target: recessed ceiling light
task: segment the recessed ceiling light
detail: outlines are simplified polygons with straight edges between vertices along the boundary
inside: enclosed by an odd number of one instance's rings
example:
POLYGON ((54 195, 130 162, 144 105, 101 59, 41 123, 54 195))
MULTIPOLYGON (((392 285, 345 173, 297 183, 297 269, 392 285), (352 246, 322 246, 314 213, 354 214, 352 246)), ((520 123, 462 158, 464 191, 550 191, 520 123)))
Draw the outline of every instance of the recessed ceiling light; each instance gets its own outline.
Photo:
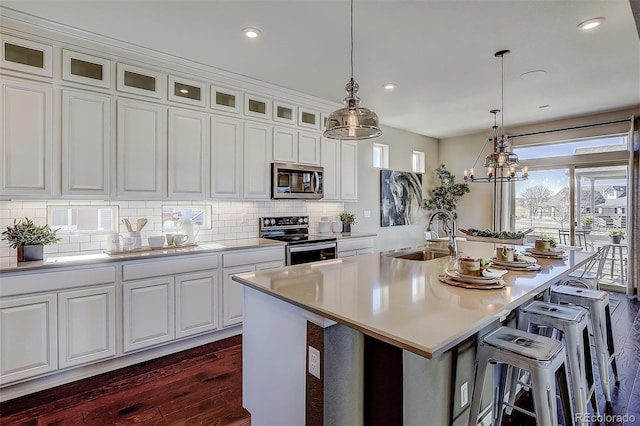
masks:
POLYGON ((591 19, 588 20, 580 23, 577 28, 582 31, 588 31, 593 29, 601 25, 605 19, 606 18, 600 17, 591 19))
POLYGON ((546 74, 546 70, 534 70, 523 73, 519 76, 523 79, 531 80, 543 78, 546 74))
POLYGON ((243 32, 246 37, 254 39, 259 37, 261 35, 261 31, 259 29, 248 27, 250 28, 245 28, 244 27, 243 32))
POLYGON ((387 83, 383 84, 383 88, 386 90, 391 91, 397 88, 397 84, 392 82, 387 83))
POLYGON ((546 105, 540 105, 539 108, 541 109, 545 109, 550 107, 550 105, 548 104, 544 104, 546 105))

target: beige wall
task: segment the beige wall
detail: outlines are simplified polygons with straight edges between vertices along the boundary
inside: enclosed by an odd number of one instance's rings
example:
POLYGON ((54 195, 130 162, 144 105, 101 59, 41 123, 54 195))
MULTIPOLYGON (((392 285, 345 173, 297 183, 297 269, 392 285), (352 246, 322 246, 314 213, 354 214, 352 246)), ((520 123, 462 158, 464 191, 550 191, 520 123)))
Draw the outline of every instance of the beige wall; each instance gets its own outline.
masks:
MULTIPOLYGON (((456 176, 456 181, 463 181, 463 170, 471 168, 488 136, 490 128, 489 123, 485 132, 439 140, 439 158, 456 176)), ((484 183, 477 183, 470 186, 471 192, 463 197, 458 204, 458 228, 473 228, 483 229, 492 227, 492 185, 484 183)), ((596 123, 601 123, 618 120, 629 119, 632 115, 640 116, 640 107, 634 108, 532 124, 515 128, 507 128, 507 133, 514 135, 549 130, 553 130, 596 123)), ((514 139, 515 144, 522 144, 541 143, 545 141, 582 138, 628 131, 629 127, 628 123, 570 131, 549 133, 532 137, 514 139)), ((491 151, 490 144, 483 153, 476 167, 476 175, 484 172, 483 163, 484 157, 491 151)))
POLYGON ((375 250, 388 250, 396 248, 415 246, 424 242, 423 231, 425 224, 425 219, 421 216, 415 225, 380 227, 380 169, 372 167, 372 157, 373 143, 380 143, 389 145, 389 165, 391 170, 412 171, 412 151, 416 150, 425 152, 426 162, 425 170, 427 171, 423 177, 423 190, 431 186, 434 179, 433 170, 439 165, 438 143, 436 139, 430 138, 394 128, 382 126, 383 135, 376 139, 358 141, 358 203, 345 203, 345 209, 356 214, 357 223, 351 230, 359 232, 373 232, 379 236, 375 239, 375 250), (370 211, 371 215, 368 219, 364 217, 364 211, 370 211))

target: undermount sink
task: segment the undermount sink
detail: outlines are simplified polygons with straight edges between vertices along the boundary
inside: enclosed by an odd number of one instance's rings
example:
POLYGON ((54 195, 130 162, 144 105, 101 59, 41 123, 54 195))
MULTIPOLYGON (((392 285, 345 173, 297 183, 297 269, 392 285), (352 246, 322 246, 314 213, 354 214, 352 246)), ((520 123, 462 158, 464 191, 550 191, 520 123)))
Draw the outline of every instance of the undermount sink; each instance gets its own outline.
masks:
POLYGON ((408 260, 424 261, 433 260, 438 258, 450 256, 449 255, 448 251, 441 250, 427 249, 421 249, 417 250, 404 250, 391 252, 385 254, 385 256, 408 260))

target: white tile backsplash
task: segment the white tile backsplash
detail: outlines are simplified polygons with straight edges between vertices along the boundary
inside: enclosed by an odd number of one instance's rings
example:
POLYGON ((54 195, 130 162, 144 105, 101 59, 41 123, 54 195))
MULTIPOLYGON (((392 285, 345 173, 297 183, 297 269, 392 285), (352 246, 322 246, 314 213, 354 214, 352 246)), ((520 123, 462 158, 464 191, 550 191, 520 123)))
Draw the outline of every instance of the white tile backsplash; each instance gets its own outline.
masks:
MULTIPOLYGON (((162 235, 162 206, 191 205, 210 205, 212 210, 212 229, 200 230, 196 241, 215 241, 229 239, 254 238, 258 237, 258 218, 268 216, 308 215, 310 219, 310 232, 315 232, 321 216, 334 217, 344 210, 344 202, 334 202, 289 200, 241 201, 218 200, 210 201, 115 201, 93 200, 71 201, 61 200, 39 201, 13 201, 0 201, 0 232, 12 224, 14 219, 30 218, 39 225, 46 224, 47 206, 54 205, 111 205, 119 207, 119 231, 123 233, 127 232, 126 227, 120 222, 125 218, 129 219, 134 227, 138 218, 147 217, 148 223, 142 231, 143 246, 147 244, 146 240, 149 236, 162 235)), ((79 235, 61 235, 62 242, 44 248, 47 255, 66 254, 95 253, 106 249, 106 234, 79 235)), ((6 241, 2 240, 0 244, 0 257, 16 257, 16 249, 11 249, 6 241)))

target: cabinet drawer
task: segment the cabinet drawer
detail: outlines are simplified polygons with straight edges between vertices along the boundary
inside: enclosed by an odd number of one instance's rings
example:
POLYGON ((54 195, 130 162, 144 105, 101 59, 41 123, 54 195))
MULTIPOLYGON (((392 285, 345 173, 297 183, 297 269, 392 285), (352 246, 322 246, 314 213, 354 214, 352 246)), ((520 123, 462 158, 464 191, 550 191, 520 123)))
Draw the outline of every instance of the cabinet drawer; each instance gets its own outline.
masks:
POLYGON ((214 255, 200 256, 194 255, 179 259, 165 259, 154 261, 148 261, 131 264, 125 264, 123 267, 123 280, 125 281, 144 278, 177 274, 203 270, 214 269, 218 267, 218 256, 214 255))
POLYGON ((338 240, 338 251, 340 252, 354 250, 358 250, 370 248, 373 248, 374 243, 372 238, 354 238, 352 239, 338 240))
POLYGON ((115 282, 115 266, 105 267, 69 270, 41 273, 26 273, 18 275, 2 277, 2 296, 4 297, 28 293, 43 292, 64 288, 69 289, 76 287, 82 287, 115 282))
POLYGON ((284 261, 284 246, 276 249, 245 251, 235 253, 223 254, 223 267, 229 267, 275 261, 284 261))

